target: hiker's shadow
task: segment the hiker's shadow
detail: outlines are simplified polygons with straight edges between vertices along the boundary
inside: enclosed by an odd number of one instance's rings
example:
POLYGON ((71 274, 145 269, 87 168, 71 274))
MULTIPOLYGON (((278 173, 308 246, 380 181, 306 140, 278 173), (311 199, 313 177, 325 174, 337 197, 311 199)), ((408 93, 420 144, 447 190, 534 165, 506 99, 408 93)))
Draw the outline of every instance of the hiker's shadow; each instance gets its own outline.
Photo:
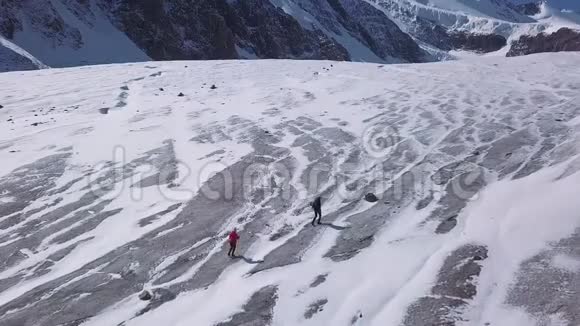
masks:
POLYGON ((254 260, 250 258, 248 258, 242 255, 237 255, 232 258, 236 259, 240 259, 249 264, 258 264, 264 262, 264 260, 254 260))
POLYGON ((325 226, 326 226, 339 231, 344 230, 350 228, 350 226, 341 226, 330 223, 324 222, 323 222, 319 224, 325 226))

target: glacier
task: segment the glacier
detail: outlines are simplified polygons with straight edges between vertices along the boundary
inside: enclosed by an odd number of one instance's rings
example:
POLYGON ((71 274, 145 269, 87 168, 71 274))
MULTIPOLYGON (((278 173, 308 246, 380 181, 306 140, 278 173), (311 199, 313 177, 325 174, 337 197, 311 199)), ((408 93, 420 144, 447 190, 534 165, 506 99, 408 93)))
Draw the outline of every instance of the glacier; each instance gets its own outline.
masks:
POLYGON ((580 183, 579 107, 580 71, 579 53, 552 53, 513 58, 475 57, 453 62, 392 65, 322 61, 259 60, 146 62, 2 73, 0 79, 0 320, 2 326, 55 325, 482 325, 577 325, 580 321, 578 302, 580 283, 580 201, 576 200, 580 183), (323 224, 312 228, 308 202, 316 196, 323 196, 323 224), (237 259, 227 258, 226 237, 237 226, 241 237, 237 259), (370 203, 363 198, 371 192, 380 200, 370 203), (138 299, 143 290, 151 293, 151 300, 138 299))

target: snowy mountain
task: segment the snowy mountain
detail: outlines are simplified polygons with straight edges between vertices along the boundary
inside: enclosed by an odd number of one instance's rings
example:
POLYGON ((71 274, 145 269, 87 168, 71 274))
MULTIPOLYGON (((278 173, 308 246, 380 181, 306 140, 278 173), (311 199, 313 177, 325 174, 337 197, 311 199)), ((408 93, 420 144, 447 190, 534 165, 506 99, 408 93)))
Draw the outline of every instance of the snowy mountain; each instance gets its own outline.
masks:
MULTIPOLYGON (((476 51, 480 53, 497 52, 503 54, 508 53, 514 41, 521 43, 528 42, 539 43, 535 36, 541 33, 553 34, 563 27, 580 36, 580 21, 576 20, 575 14, 553 9, 544 2, 517 6, 506 0, 480 0, 476 1, 448 0, 417 1, 413 0, 367 0, 397 23, 401 29, 411 35, 420 43, 422 47, 433 55, 440 58, 449 58, 449 51, 458 50, 476 51)), ((562 34, 555 34, 551 37, 559 40, 544 47, 528 45, 530 53, 567 51, 580 51, 580 48, 563 47, 564 40, 557 39, 562 34)))
MULTIPOLYGON (((566 10, 580 10, 580 3, 575 0, 534 0, 537 2, 544 2, 548 3, 551 7, 566 10)), ((532 1, 530 0, 513 0, 511 1, 517 5, 519 5, 529 3, 532 1)))
POLYGON ((516 5, 516 9, 521 13, 527 16, 532 16, 536 15, 540 13, 542 9, 541 9, 545 2, 541 1, 536 1, 538 2, 529 2, 516 5))
POLYGON ((463 1, 459 0, 422 1, 404 0, 368 0, 384 11, 388 15, 405 26, 409 25, 413 27, 427 23, 433 24, 451 30, 460 30, 472 33, 495 33, 505 37, 509 35, 505 29, 522 24, 535 22, 535 20, 518 12, 514 6, 502 0, 463 1))
MULTIPOLYGON (((24 57, 3 48, 0 58, 4 70, 20 70, 31 69, 39 65, 28 62, 31 57, 49 67, 67 67, 84 65, 162 60, 251 59, 265 58, 276 59, 320 59, 385 63, 415 63, 454 58, 455 50, 482 53, 497 52, 505 54, 520 36, 534 36, 540 33, 552 33, 563 27, 580 31, 580 17, 574 13, 554 10, 547 5, 517 6, 506 0, 225 0, 154 0, 150 1, 108 0, 37 0, 33 1, 4 1, 0 7, 0 36, 29 55, 24 57)), ((530 46, 536 52, 561 50, 561 48, 530 46)))
POLYGON ((29 53, 42 62, 51 67, 64 67, 91 64, 114 63, 120 62, 149 60, 148 56, 143 53, 125 34, 114 27, 105 14, 94 5, 94 1, 82 1, 66 0, 60 1, 37 0, 33 1, 5 1, 0 8, 0 34, 29 53))
POLYGON ((0 74, 0 326, 148 325, 334 325, 413 325, 579 325, 578 294, 580 290, 580 203, 577 199, 580 180, 580 109, 578 102, 580 78, 580 54, 566 53, 509 58, 493 57, 417 65, 385 65, 320 61, 206 61, 133 63, 0 74), (235 226, 241 235, 237 258, 228 258, 226 237, 235 226), (322 225, 310 226, 313 214, 307 204, 316 196, 322 196, 322 225))
POLYGON ((16 70, 22 71, 29 70, 34 70, 48 67, 24 50, 16 45, 0 36, 0 72, 4 72, 16 70))
POLYGON ((550 22, 555 25, 560 25, 565 27, 571 25, 576 27, 580 26, 580 15, 576 12, 569 10, 563 10, 550 7, 547 3, 543 2, 537 4, 538 10, 532 17, 540 21, 545 22, 550 22))
POLYGON ((508 0, 480 0, 476 1, 470 0, 406 0, 411 6, 416 6, 423 15, 430 15, 434 18, 433 13, 470 17, 480 17, 506 21, 516 23, 521 23, 532 22, 532 19, 520 13, 514 5, 508 0))
POLYGON ((93 64, 155 60, 259 58, 325 59, 383 62, 423 62, 431 59, 409 36, 404 33, 379 10, 361 0, 320 1, 316 0, 256 0, 233 1, 219 0, 191 1, 187 0, 123 1, 96 0, 90 1, 58 0, 8 2, 0 8, 0 34, 53 68, 93 64))

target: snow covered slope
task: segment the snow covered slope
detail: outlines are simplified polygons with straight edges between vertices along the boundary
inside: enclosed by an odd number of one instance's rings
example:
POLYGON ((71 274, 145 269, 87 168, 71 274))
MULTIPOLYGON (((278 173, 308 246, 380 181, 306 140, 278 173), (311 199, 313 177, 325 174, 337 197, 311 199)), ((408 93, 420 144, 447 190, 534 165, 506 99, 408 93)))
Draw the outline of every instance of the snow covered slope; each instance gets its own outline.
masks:
MULTIPOLYGON (((0 35, 48 66, 57 67, 159 60, 264 59, 306 59, 387 63, 418 63, 454 58, 455 50, 483 53, 498 52, 505 55, 511 42, 522 36, 554 31, 562 27, 580 28, 578 17, 574 13, 556 12, 547 7, 536 17, 525 15, 522 10, 506 0, 238 0, 154 0, 150 1, 110 0, 36 0, 32 1, 4 1, 0 7, 0 35)), ((1 55, 10 59, 2 60, 3 70, 29 69, 29 64, 16 63, 13 52, 3 49, 1 55)), ((551 51, 552 46, 541 51, 551 51)))
POLYGON ((0 72, 4 72, 9 71, 18 70, 22 71, 27 70, 33 70, 45 68, 49 68, 48 67, 24 50, 13 43, 0 36, 0 72))
POLYGON ((333 0, 329 1, 297 0, 270 0, 273 4, 298 21, 302 27, 308 30, 320 30, 331 39, 342 45, 348 52, 353 61, 388 63, 423 62, 431 59, 427 54, 423 52, 410 36, 400 31, 399 27, 386 16, 382 11, 377 9, 365 1, 357 0, 333 0))
POLYGON ((0 74, 0 292, 0 324, 4 326, 55 325, 346 325, 577 325, 580 320, 578 297, 580 286, 580 203, 577 199, 580 182, 580 111, 578 95, 580 81, 579 54, 543 54, 510 59, 492 58, 420 65, 383 65, 318 61, 238 61, 139 63, 0 74), (235 226, 242 235, 237 259, 226 257, 226 235, 235 226), (318 195, 323 197, 323 224, 312 227, 308 202, 318 195), (148 302, 137 297, 144 289, 153 295, 148 302))
POLYGON ((509 0, 433 0, 409 0, 409 2, 418 5, 435 10, 441 9, 447 11, 468 16, 484 17, 513 22, 531 22, 532 20, 528 17, 518 12, 509 0))
POLYGON ((437 56, 438 51, 463 50, 471 50, 475 47, 476 52, 496 52, 503 48, 500 54, 504 54, 509 50, 511 43, 523 36, 534 36, 543 32, 552 33, 563 27, 580 30, 580 26, 573 13, 560 12, 550 7, 546 4, 542 4, 542 13, 534 16, 527 16, 520 12, 517 7, 505 0, 372 0, 365 0, 381 9, 405 31, 422 43, 423 48, 437 56))
POLYGON ((429 21, 447 28, 467 30, 471 32, 484 33, 497 32, 519 23, 533 23, 535 20, 516 11, 515 8, 503 0, 487 0, 475 1, 449 0, 427 1, 401 0, 366 0, 385 10, 385 13, 399 21, 396 17, 415 16, 429 21))
POLYGON ((335 0, 331 1, 305 0, 249 0, 241 1, 189 0, 121 1, 99 0, 84 1, 68 0, 4 1, 0 7, 0 34, 52 67, 65 67, 82 65, 160 60, 178 60, 260 58, 315 59, 367 61, 384 63, 423 62, 433 60, 419 46, 381 11, 362 0, 335 0))
POLYGON ((539 13, 533 16, 536 20, 543 22, 550 23, 556 27, 566 27, 572 25, 580 26, 580 15, 576 12, 569 10, 562 10, 551 7, 546 3, 539 4, 539 13))
POLYGON ((95 1, 75 1, 61 0, 55 1, 39 0, 37 1, 12 1, 4 2, 0 8, 0 35, 16 45, 47 65, 57 67, 65 67, 89 64, 117 63, 132 61, 143 61, 151 59, 128 38, 126 34, 113 25, 107 13, 102 10, 95 1))

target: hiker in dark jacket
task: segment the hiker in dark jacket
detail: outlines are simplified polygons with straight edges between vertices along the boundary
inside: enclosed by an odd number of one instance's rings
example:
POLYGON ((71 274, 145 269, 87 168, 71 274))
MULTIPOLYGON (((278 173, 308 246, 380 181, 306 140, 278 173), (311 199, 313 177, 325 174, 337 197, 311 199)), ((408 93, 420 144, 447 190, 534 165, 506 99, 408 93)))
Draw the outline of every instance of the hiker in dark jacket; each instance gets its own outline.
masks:
POLYGON ((321 219, 322 215, 321 210, 321 198, 319 197, 317 197, 314 201, 310 203, 310 204, 313 209, 315 213, 315 215, 312 221, 312 226, 315 226, 315 222, 317 217, 318 217, 318 224, 321 224, 321 219))

